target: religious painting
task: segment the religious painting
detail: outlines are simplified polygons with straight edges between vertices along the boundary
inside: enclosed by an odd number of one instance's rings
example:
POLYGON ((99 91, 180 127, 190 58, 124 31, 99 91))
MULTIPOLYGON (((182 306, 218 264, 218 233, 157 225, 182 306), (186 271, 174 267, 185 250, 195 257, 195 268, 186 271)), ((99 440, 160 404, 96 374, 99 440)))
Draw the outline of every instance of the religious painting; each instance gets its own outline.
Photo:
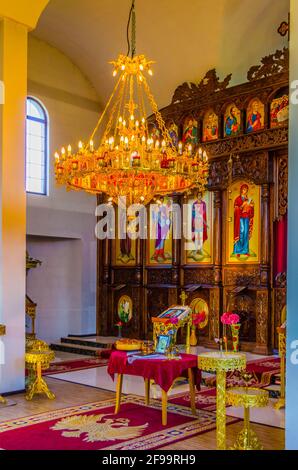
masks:
POLYGON ((273 128, 284 125, 287 125, 289 118, 289 98, 288 94, 282 94, 282 96, 277 97, 271 102, 270 109, 270 127, 273 128))
POLYGON ((167 128, 173 144, 173 146, 177 148, 178 146, 179 139, 178 134, 179 136, 178 127, 173 120, 169 120, 166 125, 167 128))
POLYGON ((118 307, 117 311, 118 315, 119 318, 122 323, 128 323, 132 318, 133 312, 132 308, 133 304, 132 305, 132 300, 129 296, 125 295, 124 295, 122 296, 121 296, 118 302, 118 307))
POLYGON ((240 181, 233 184, 228 190, 229 200, 228 208, 227 241, 227 261, 231 263, 258 263, 260 259, 260 187, 256 185, 244 181, 240 181))
POLYGON ((234 137, 238 135, 241 131, 241 112, 234 103, 229 105, 226 109, 224 117, 224 136, 227 137, 234 137))
POLYGON ((185 120, 183 128, 183 133, 182 142, 186 145, 192 145, 194 148, 198 143, 198 122, 191 116, 190 116, 185 120))
POLYGON ((160 130, 156 124, 155 123, 151 123, 150 125, 149 123, 148 129, 149 135, 153 140, 155 142, 161 138, 161 134, 160 130))
POLYGON ((199 323, 199 329, 203 329, 208 323, 209 315, 209 308, 207 302, 203 299, 199 297, 198 297, 194 299, 193 299, 190 305, 191 310, 192 308, 192 313, 193 315, 197 315, 202 314, 202 322, 199 323))
POLYGON ((247 112, 246 129, 247 133, 252 133, 264 129, 264 125, 265 107, 263 103, 257 98, 253 98, 248 105, 247 112))
POLYGON ((166 196, 160 196, 159 200, 154 204, 150 204, 150 228, 149 251, 149 263, 155 265, 172 264, 172 199, 166 196))
MULTIPOLYGON (((134 266, 136 263, 136 240, 133 240, 130 238, 128 233, 123 233, 123 238, 120 238, 118 225, 116 222, 116 228, 115 251, 115 266, 134 266)), ((125 212, 120 210, 120 220, 119 222, 121 225, 127 223, 125 219, 125 212)), ((117 217, 118 215, 118 208, 117 210, 117 217)), ((116 221, 119 219, 116 217, 116 221)))
POLYGON ((212 264, 212 221, 213 217, 212 198, 212 192, 207 191, 204 193, 198 191, 196 194, 187 201, 186 210, 184 214, 187 232, 187 236, 185 236, 185 256, 187 264, 212 264))
POLYGON ((213 110, 209 110, 205 115, 204 117, 203 124, 203 141, 205 142, 214 140, 218 139, 219 133, 219 120, 217 115, 213 110))

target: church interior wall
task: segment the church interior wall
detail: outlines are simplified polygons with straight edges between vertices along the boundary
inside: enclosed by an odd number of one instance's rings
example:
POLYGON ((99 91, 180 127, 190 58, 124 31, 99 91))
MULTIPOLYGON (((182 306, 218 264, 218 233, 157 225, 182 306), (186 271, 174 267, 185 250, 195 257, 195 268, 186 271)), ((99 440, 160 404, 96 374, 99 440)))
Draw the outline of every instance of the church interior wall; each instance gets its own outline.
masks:
POLYGON ((84 193, 68 192, 63 188, 56 187, 54 177, 53 154, 63 143, 68 142, 72 145, 77 145, 78 136, 82 136, 82 140, 89 137, 89 130, 95 125, 100 109, 95 90, 80 70, 61 52, 36 38, 30 36, 29 41, 28 72, 28 95, 37 98, 47 110, 49 121, 49 180, 48 196, 27 194, 27 249, 31 255, 42 261, 42 266, 29 274, 27 281, 27 290, 37 304, 37 329, 38 337, 50 341, 66 334, 87 334, 95 332, 95 308, 96 244, 94 232, 95 224, 94 214, 96 203, 96 198, 84 193), (61 275, 58 283, 56 269, 61 275), (79 251, 74 250, 76 245, 80 246, 79 251), (55 295, 55 285, 58 289, 55 295))

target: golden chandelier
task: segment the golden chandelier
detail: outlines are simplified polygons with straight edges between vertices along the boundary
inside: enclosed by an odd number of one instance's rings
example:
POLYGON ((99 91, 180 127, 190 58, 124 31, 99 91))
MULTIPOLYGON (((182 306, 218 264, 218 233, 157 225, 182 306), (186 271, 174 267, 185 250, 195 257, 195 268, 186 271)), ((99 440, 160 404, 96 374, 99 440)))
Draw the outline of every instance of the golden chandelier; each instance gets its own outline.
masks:
POLYGON ((148 61, 144 55, 135 56, 135 13, 133 0, 129 20, 129 25, 132 17, 132 44, 127 55, 119 55, 117 61, 110 62, 114 67, 113 76, 119 78, 112 94, 87 144, 79 142, 78 151, 74 152, 70 145, 55 154, 55 172, 57 184, 65 185, 67 189, 82 190, 94 194, 105 193, 111 202, 118 203, 118 198, 126 197, 126 205, 141 203, 146 205, 157 195, 179 193, 183 193, 195 187, 204 192, 208 174, 208 160, 207 153, 188 144, 184 149, 181 143, 176 147, 171 137, 148 85, 146 74, 152 75, 152 61, 148 61), (155 118, 155 129, 158 129, 159 137, 153 136, 146 118, 152 113, 155 118), (105 122, 101 138, 98 137, 99 131, 105 122), (132 48, 131 58, 128 56, 132 48))

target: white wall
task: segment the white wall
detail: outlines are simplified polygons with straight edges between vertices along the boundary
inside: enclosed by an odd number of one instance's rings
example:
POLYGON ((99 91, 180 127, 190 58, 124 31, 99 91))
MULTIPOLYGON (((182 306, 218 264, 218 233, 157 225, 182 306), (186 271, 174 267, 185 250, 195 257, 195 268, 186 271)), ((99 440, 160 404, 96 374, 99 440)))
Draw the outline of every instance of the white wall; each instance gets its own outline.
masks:
POLYGON ((42 267, 30 272, 27 281, 27 292, 38 305, 37 333, 41 339, 54 340, 69 333, 78 334, 94 333, 96 328, 96 242, 94 234, 95 222, 94 214, 96 202, 95 197, 81 192, 68 192, 62 187, 56 187, 54 178, 53 153, 64 145, 70 144, 75 145, 81 139, 86 141, 96 123, 100 111, 95 90, 77 67, 60 51, 31 36, 29 42, 28 71, 28 94, 40 100, 46 108, 49 116, 49 152, 50 156, 49 175, 49 196, 27 195, 27 242, 29 254, 43 261, 42 267))

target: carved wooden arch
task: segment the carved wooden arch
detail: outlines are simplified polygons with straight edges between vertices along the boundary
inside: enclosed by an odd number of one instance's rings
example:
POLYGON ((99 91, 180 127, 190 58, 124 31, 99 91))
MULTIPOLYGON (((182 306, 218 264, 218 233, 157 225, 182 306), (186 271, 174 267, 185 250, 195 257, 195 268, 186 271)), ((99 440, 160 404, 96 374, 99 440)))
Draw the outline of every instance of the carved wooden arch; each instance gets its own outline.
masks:
POLYGON ((231 169, 230 159, 228 158, 217 160, 213 160, 210 162, 208 188, 211 190, 219 189, 224 190, 229 186, 231 182, 241 179, 251 180, 254 184, 261 185, 269 182, 269 159, 268 152, 259 152, 257 153, 250 153, 234 155, 233 165, 231 169))

